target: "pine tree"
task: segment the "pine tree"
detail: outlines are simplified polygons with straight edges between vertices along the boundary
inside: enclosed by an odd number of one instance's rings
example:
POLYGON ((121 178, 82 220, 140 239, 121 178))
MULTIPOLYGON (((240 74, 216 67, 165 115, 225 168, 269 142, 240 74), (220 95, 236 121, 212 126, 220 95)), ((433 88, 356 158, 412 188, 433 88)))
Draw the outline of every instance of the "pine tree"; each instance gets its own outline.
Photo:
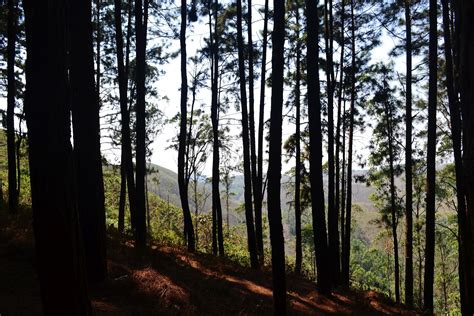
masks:
POLYGON ((436 168, 436 120, 437 98, 437 1, 430 0, 429 9, 429 19, 430 23, 429 34, 429 81, 428 104, 428 135, 427 158, 427 174, 426 197, 426 230, 424 288, 424 310, 429 313, 433 313, 433 297, 434 267, 435 243, 435 213, 436 207, 435 202, 436 168))
POLYGON ((320 292, 325 295, 331 295, 331 277, 328 256, 328 251, 323 184, 322 157, 321 108, 319 78, 319 68, 318 64, 319 56, 318 41, 319 31, 318 10, 317 5, 314 1, 306 0, 306 7, 307 33, 307 67, 308 103, 310 146, 310 173, 313 229, 317 269, 317 282, 320 292))
POLYGON ((80 4, 76 1, 71 1, 69 18, 70 44, 70 67, 69 74, 70 82, 75 164, 77 185, 78 203, 78 209, 84 246, 88 278, 93 283, 102 281, 107 277, 106 243, 104 195, 102 168, 102 161, 100 149, 100 134, 99 107, 94 80, 94 69, 91 14, 91 2, 80 4))
POLYGON ((268 189, 267 193, 268 207, 268 217, 269 221, 272 257, 273 292, 274 308, 275 314, 286 315, 286 292, 285 269, 285 255, 283 229, 281 217, 281 201, 280 197, 281 179, 281 161, 282 127, 283 89, 285 26, 285 4, 283 0, 274 0, 274 26, 272 38, 273 47, 272 52, 272 92, 271 99, 270 132, 268 174, 268 189))
POLYGON ((187 7, 186 0, 181 0, 181 24, 180 33, 181 67, 181 102, 180 125, 178 156, 178 184, 181 202, 181 206, 183 210, 184 224, 184 229, 188 251, 195 251, 195 238, 193 225, 190 211, 188 195, 188 186, 185 177, 185 158, 187 134, 187 103, 188 99, 187 64, 186 41, 187 13, 187 7))
POLYGON ((249 125, 248 116, 246 87, 245 66, 243 47, 244 48, 242 30, 242 5, 241 0, 237 0, 237 36, 239 72, 240 90, 240 97, 242 116, 242 133, 244 162, 244 180, 245 210, 247 230, 248 246, 252 268, 258 268, 259 265, 257 253, 252 201, 252 187, 251 164, 249 136, 249 125))
POLYGON ((29 156, 32 197, 33 223, 36 252, 36 263, 41 291, 44 315, 91 315, 92 311, 87 292, 86 270, 83 264, 82 241, 80 237, 78 215, 76 206, 77 200, 74 190, 73 152, 70 140, 71 136, 70 123, 70 108, 68 102, 68 83, 66 55, 66 4, 62 1, 50 1, 47 5, 38 1, 23 0, 26 18, 27 54, 25 110, 28 130, 29 156))
POLYGON ((14 119, 15 113, 15 104, 16 84, 15 73, 16 43, 18 18, 17 17, 15 0, 8 0, 7 7, 8 5, 7 38, 7 91, 7 141, 8 163, 8 191, 9 211, 16 214, 18 205, 18 196, 16 166, 16 158, 15 139, 16 137, 14 119))

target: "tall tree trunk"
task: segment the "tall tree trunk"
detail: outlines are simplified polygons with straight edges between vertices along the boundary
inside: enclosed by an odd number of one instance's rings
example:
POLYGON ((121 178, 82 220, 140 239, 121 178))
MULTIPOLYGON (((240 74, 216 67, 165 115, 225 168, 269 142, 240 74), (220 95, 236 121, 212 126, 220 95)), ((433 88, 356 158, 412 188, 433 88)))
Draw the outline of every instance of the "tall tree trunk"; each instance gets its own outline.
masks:
POLYGON ((339 243, 338 220, 339 216, 338 211, 335 207, 335 199, 334 190, 335 192, 334 173, 335 166, 334 159, 334 120, 333 116, 334 106, 334 81, 333 52, 333 28, 332 5, 332 0, 325 0, 324 20, 325 24, 326 73, 327 83, 328 113, 328 239, 331 280, 334 285, 338 285, 340 277, 340 266, 339 243))
POLYGON ((189 251, 195 251, 195 245, 194 230, 190 211, 188 195, 188 187, 185 172, 185 156, 187 137, 187 101, 188 97, 187 66, 186 39, 187 9, 187 5, 186 0, 181 0, 181 24, 180 35, 181 69, 181 98, 180 107, 181 105, 180 122, 179 147, 178 152, 178 182, 181 204, 183 212, 184 224, 184 228, 187 246, 189 251))
POLYGON ((248 67, 249 75, 248 79, 249 87, 249 117, 250 139, 251 164, 252 180, 252 185, 255 216, 255 227, 257 250, 259 260, 262 265, 263 263, 263 243, 262 220, 262 211, 259 200, 261 195, 258 183, 256 143, 254 100, 254 61, 253 42, 252 25, 252 0, 248 0, 248 15, 247 13, 248 25, 247 29, 248 31, 248 67))
POLYGON ((101 100, 100 95, 101 75, 101 71, 100 67, 101 63, 101 41, 102 37, 101 32, 101 21, 100 17, 101 7, 101 0, 96 0, 96 34, 96 91, 98 100, 100 106, 101 100))
POLYGON ((452 51, 450 21, 448 0, 442 0, 443 12, 443 21, 444 47, 446 66, 446 83, 451 126, 451 137, 453 145, 453 150, 455 166, 456 180, 456 191, 458 214, 458 230, 459 234, 458 241, 458 248, 459 262, 458 266, 460 295, 461 303, 461 310, 464 314, 468 314, 467 306, 469 305, 467 300, 469 277, 468 278, 469 269, 464 268, 469 266, 469 262, 466 255, 465 235, 467 218, 466 215, 466 206, 464 198, 463 173, 462 168, 461 121, 459 107, 459 101, 456 95, 454 87, 454 73, 452 51))
POLYGON ((146 140, 145 117, 146 113, 145 108, 145 71, 146 65, 145 61, 146 49, 146 40, 145 35, 146 31, 143 20, 143 6, 141 0, 135 0, 135 21, 136 43, 136 89, 137 93, 136 108, 136 217, 135 238, 137 250, 142 253, 146 245, 146 220, 145 191, 146 154, 146 149, 145 138, 146 140))
POLYGON ((341 236, 341 283, 344 284, 343 265, 344 258, 345 254, 345 217, 346 187, 347 183, 346 174, 346 129, 347 131, 346 122, 346 103, 344 99, 343 103, 342 116, 342 162, 341 169, 342 173, 341 178, 341 204, 340 208, 341 212, 340 222, 341 236))
POLYGON ((214 47, 213 23, 212 12, 213 2, 209 1, 208 4, 209 32, 210 50, 211 52, 210 59, 211 94, 211 119, 213 138, 213 154, 212 185, 212 227, 211 225, 212 233, 212 251, 214 255, 218 255, 217 218, 217 205, 214 201, 215 197, 219 195, 219 180, 214 174, 214 165, 215 163, 218 169, 219 163, 219 153, 218 118, 218 113, 217 104, 213 104, 214 98, 218 97, 215 91, 214 68, 214 54, 215 56, 214 47), (217 192, 213 191, 216 187, 217 192), (218 160, 216 164, 214 160, 218 160), (218 184, 214 184, 215 181, 218 184))
POLYGON ((282 125, 283 89, 285 25, 285 1, 281 0, 274 0, 274 27, 272 37, 273 48, 272 51, 272 85, 270 127, 269 155, 268 174, 268 214, 272 254, 273 297, 275 314, 286 315, 286 292, 285 269, 285 255, 283 229, 281 215, 281 159, 282 125))
POLYGON ((399 261, 397 229, 396 197, 395 179, 394 160, 394 153, 393 146, 394 140, 392 121, 393 114, 389 108, 387 103, 385 103, 385 117, 387 129, 387 138, 389 150, 389 164, 390 186, 390 194, 391 216, 391 225, 393 241, 394 253, 394 281, 395 295, 396 303, 400 303, 400 284, 399 261))
POLYGON ((406 224, 405 231, 406 237, 405 246, 405 304, 410 307, 413 306, 413 199, 412 152, 412 46, 411 23, 411 0, 405 0, 406 44, 406 119, 405 163, 406 205, 406 224))
MULTIPOLYGON (((263 135, 265 122, 264 121, 265 96, 266 78, 266 61, 267 57, 268 27, 268 22, 269 0, 265 0, 264 11, 264 21, 262 37, 262 54, 261 75, 260 73, 261 80, 260 89, 259 112, 258 139, 257 169, 257 184, 256 189, 258 194, 253 196, 257 197, 254 202, 255 206, 255 215, 256 213, 255 223, 257 234, 261 234, 262 230, 262 218, 263 188, 263 135)), ((263 242, 256 245, 259 247, 258 251, 260 255, 260 263, 263 264, 264 260, 264 252, 263 237, 256 237, 263 242)))
POLYGON ((26 19, 27 56, 25 109, 28 131, 30 172, 34 229, 36 253, 36 264, 40 285, 44 315, 91 315, 92 311, 87 292, 86 271, 83 262, 82 246, 76 204, 72 147, 70 143, 71 134, 70 125, 70 109, 68 103, 68 86, 66 52, 66 10, 64 1, 49 1, 47 5, 39 1, 23 0, 26 19))
POLYGON ((342 258, 342 283, 347 286, 349 286, 350 266, 350 256, 351 248, 350 244, 351 236, 351 219, 352 197, 352 164, 353 146, 354 124, 354 117, 356 96, 355 83, 356 62, 355 61, 355 32, 354 9, 354 0, 351 0, 351 67, 351 102, 350 106, 348 152, 347 175, 347 187, 345 209, 345 214, 344 244, 342 258))
MULTIPOLYGON (((340 172, 341 170, 340 160, 341 140, 341 124, 343 120, 343 112, 341 112, 341 107, 343 92, 344 68, 343 66, 344 62, 344 51, 345 47, 344 42, 344 1, 341 1, 341 45, 340 49, 341 49, 339 69, 340 73, 337 110, 336 138, 335 161, 335 176, 336 180, 335 189, 335 208, 337 213, 340 214, 341 242, 343 241, 343 214, 341 204, 341 198, 343 201, 343 194, 344 190, 341 190, 341 184, 344 182, 341 178, 340 172)), ((339 268, 341 264, 341 256, 339 256, 339 268)), ((342 166, 342 172, 344 175, 344 163, 342 166)))
POLYGON ((296 117, 295 148, 295 156, 296 160, 295 167, 295 199, 294 203, 295 207, 295 235, 296 239, 295 250, 296 257, 295 264, 295 274, 301 274, 302 258, 302 244, 301 221, 301 198, 300 194, 301 178, 301 110, 301 94, 300 90, 301 72, 301 50, 300 27, 300 17, 299 13, 300 9, 297 4, 295 9, 296 23, 296 59, 295 96, 296 117))
POLYGON ((7 37, 8 41, 7 48, 7 118, 7 140, 8 162, 8 193, 9 209, 10 213, 16 213, 18 204, 17 176, 16 171, 15 133, 14 118, 16 85, 15 78, 15 47, 17 27, 17 17, 15 5, 15 0, 8 0, 8 6, 7 37))
POLYGON ((306 0, 306 7, 307 29, 307 75, 308 93, 307 97, 308 101, 309 126, 310 138, 310 174, 312 205, 312 218, 317 270, 317 282, 320 292, 325 295, 331 295, 331 279, 328 254, 328 249, 325 212, 325 206, 323 184, 322 155, 321 107, 320 98, 319 73, 319 50, 318 45, 319 29, 318 12, 317 3, 310 0, 306 0))
POLYGON ((467 293, 466 301, 469 305, 465 307, 469 314, 474 314, 474 208, 474 114, 473 110, 474 100, 474 63, 472 57, 474 53, 474 32, 472 32, 474 25, 474 5, 472 1, 464 0, 456 0, 456 6, 458 11, 459 25, 458 37, 459 39, 459 56, 460 88, 462 119, 463 143, 463 166, 464 184, 466 204, 466 214, 467 220, 464 234, 462 234, 466 240, 466 244, 468 248, 465 253, 467 265, 466 270, 471 270, 466 274, 469 279, 466 283, 467 287, 466 289, 467 293))
POLYGON ((244 186, 246 222, 248 242, 248 248, 250 255, 251 267, 255 269, 259 269, 259 265, 256 246, 256 241, 252 205, 252 196, 251 165, 249 137, 249 126, 247 108, 246 86, 245 71, 245 65, 243 48, 242 27, 242 0, 237 0, 237 30, 238 52, 239 73, 241 106, 242 116, 242 133, 243 147, 244 169, 244 186))
MULTIPOLYGON (((128 93, 129 61, 131 33, 131 22, 132 14, 131 10, 132 4, 128 2, 128 17, 126 38, 125 57, 124 54, 122 24, 121 20, 122 4, 122 0, 114 0, 115 5, 114 10, 115 35, 117 56, 120 108, 122 122, 121 123, 121 174, 122 182, 126 182, 129 201, 129 206, 132 223, 133 228, 136 200, 133 162, 132 157, 132 151, 130 131, 130 112, 128 106, 128 93)), ((124 222, 125 210, 119 207, 119 229, 122 233, 124 229, 124 222)), ((125 200, 123 206, 125 208, 125 200)))
POLYGON ((70 80, 73 128, 74 150, 78 200, 78 209, 84 244, 86 263, 89 280, 94 283, 104 280, 107 275, 106 245, 106 228, 102 166, 100 147, 99 103, 97 98, 94 81, 94 67, 92 29, 91 2, 81 3, 77 1, 70 1, 69 6, 71 11, 68 16, 70 20, 69 28, 70 34, 70 50, 69 54, 70 66, 69 76, 70 80))
POLYGON ((124 233, 125 225, 124 221, 125 217, 126 195, 127 191, 126 188, 127 182, 126 184, 126 179, 127 173, 125 165, 125 157, 124 152, 125 151, 121 150, 121 154, 120 177, 120 190, 118 214, 118 229, 120 233, 124 233))
POLYGON ((218 23, 217 18, 218 3, 217 0, 214 3, 213 13, 214 19, 214 28, 212 44, 212 60, 213 69, 212 84, 211 117, 213 133, 213 155, 212 178, 212 200, 213 214, 215 214, 214 226, 213 231, 216 237, 215 253, 219 252, 219 256, 224 256, 224 250, 222 224, 222 210, 219 185, 220 183, 220 161, 219 150, 220 146, 219 135, 219 111, 218 88, 219 73, 218 64, 219 59, 218 42, 218 23))
POLYGON ((427 173, 426 196, 426 228, 425 251, 424 291, 424 310, 429 313, 433 313, 433 297, 434 267, 435 241, 435 191, 436 169, 436 122, 437 100, 437 0, 430 0, 429 13, 430 26, 429 35, 429 81, 428 104, 428 134, 427 157, 427 173))

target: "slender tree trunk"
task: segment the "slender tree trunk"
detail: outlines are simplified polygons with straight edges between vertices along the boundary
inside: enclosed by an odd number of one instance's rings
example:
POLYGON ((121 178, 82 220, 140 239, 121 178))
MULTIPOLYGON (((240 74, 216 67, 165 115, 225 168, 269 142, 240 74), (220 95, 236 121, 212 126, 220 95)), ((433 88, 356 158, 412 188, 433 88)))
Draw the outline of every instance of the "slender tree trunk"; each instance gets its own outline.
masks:
POLYGON ((338 285, 340 277, 340 266, 339 243, 338 220, 339 216, 338 211, 335 207, 335 199, 334 190, 335 192, 334 173, 335 166, 334 159, 334 120, 333 116, 334 108, 334 78, 333 55, 333 29, 332 6, 332 0, 325 0, 325 7, 324 16, 325 28, 326 68, 328 108, 328 240, 330 263, 331 280, 334 285, 338 285))
POLYGON ((68 4, 71 10, 68 16, 70 20, 69 28, 70 34, 70 50, 69 55, 70 65, 69 76, 70 80, 75 163, 78 200, 78 209, 84 244, 87 271, 89 280, 94 283, 102 281, 107 277, 106 242, 106 220, 104 202, 104 194, 100 140, 99 104, 96 93, 94 81, 94 67, 92 29, 91 2, 83 3, 72 1, 68 4))
MULTIPOLYGON (((258 135, 257 173, 257 195, 253 195, 258 198, 254 201, 255 207, 255 211, 256 217, 255 222, 256 230, 260 235, 262 231, 262 217, 263 189, 263 146, 264 118, 265 98, 266 76, 267 43, 268 41, 268 22, 269 0, 265 0, 264 11, 264 21, 262 39, 262 59, 261 72, 260 97, 258 135)), ((263 235, 262 238, 258 237, 259 241, 261 239, 262 243, 257 245, 259 248, 258 252, 261 254, 260 263, 263 264, 264 260, 264 254, 263 235)))
POLYGON ((410 307, 413 306, 413 214, 413 201, 412 150, 412 46, 411 23, 411 0, 405 0, 406 46, 406 131, 405 154, 406 210, 406 223, 405 232, 406 236, 405 247, 405 304, 410 307))
POLYGON ((296 19, 296 61, 295 96, 296 118, 295 157, 296 155, 295 172, 295 233, 296 237, 295 252, 296 256, 295 265, 295 274, 301 274, 302 258, 302 245, 301 222, 301 198, 300 194, 301 178, 301 121, 301 95, 300 91, 301 71, 301 48, 299 12, 300 8, 296 5, 295 11, 296 19))
POLYGON ((199 219, 199 212, 198 197, 197 188, 198 190, 197 183, 197 175, 198 174, 194 173, 194 184, 193 182, 194 196, 195 209, 196 223, 195 233, 196 241, 196 249, 198 249, 199 235, 198 227, 199 219))
POLYGON ((16 143, 16 163, 17 183, 17 196, 19 197, 21 193, 21 147, 24 136, 23 137, 21 128, 22 120, 22 119, 20 119, 18 136, 15 145, 16 143))
POLYGON ((121 154, 120 176, 120 195, 119 199, 118 220, 118 229, 120 233, 123 233, 125 228, 124 225, 125 212, 126 200, 126 194, 127 192, 126 187, 127 183, 126 182, 126 178, 127 172, 125 166, 125 161, 124 152, 122 149, 121 154))
MULTIPOLYGON (((132 15, 131 8, 131 3, 128 4, 128 21, 126 38, 127 38, 125 53, 125 64, 124 62, 122 24, 121 20, 122 4, 122 0, 114 0, 115 5, 114 10, 115 36, 117 56, 119 90, 120 108, 122 122, 121 127, 121 139, 122 143, 121 150, 121 174, 122 182, 126 182, 129 200, 129 206, 132 223, 133 228, 136 200, 134 174, 133 169, 132 152, 130 130, 130 113, 128 107, 128 95, 129 57, 130 49, 131 27, 131 19, 132 15)), ((119 231, 123 232, 124 228, 124 224, 125 210, 119 207, 119 231)))
POLYGON ((306 0, 306 7, 307 29, 307 61, 308 107, 309 121, 310 143, 310 174, 312 205, 312 218, 317 270, 317 282, 320 292, 324 295, 331 295, 331 278, 328 254, 328 243, 326 227, 325 208, 323 185, 322 154, 321 108, 320 97, 319 74, 319 68, 318 64, 319 56, 318 40, 319 34, 319 24, 317 3, 310 0, 306 0))
POLYGON ((397 229, 396 196, 395 180, 394 161, 394 154, 393 145, 394 139, 392 123, 391 118, 394 116, 385 102, 385 115, 387 130, 387 138, 389 150, 389 164, 390 186, 390 193, 391 217, 391 224, 393 241, 394 253, 394 281, 395 295, 396 303, 400 303, 400 284, 399 261, 398 244, 397 229))
POLYGON ((49 1, 47 5, 38 1, 24 0, 23 4, 26 20, 27 56, 25 110, 28 128, 29 156, 34 230, 36 253, 36 267, 38 272, 44 315, 91 315, 92 311, 87 292, 86 270, 83 263, 82 242, 80 234, 76 204, 74 167, 72 147, 70 143, 71 133, 70 110, 68 102, 68 81, 66 55, 66 10, 64 1, 49 1))
POLYGON ((347 177, 347 193, 345 207, 345 215, 344 244, 342 258, 342 283, 347 286, 349 286, 350 266, 350 254, 351 250, 350 246, 351 234, 351 219, 352 197, 352 164, 353 146, 354 124, 354 117, 356 96, 355 83, 355 74, 356 70, 355 55, 355 32, 354 9, 354 0, 351 0, 351 64, 351 102, 350 106, 348 152, 347 177))
POLYGON ((146 40, 145 36, 146 30, 143 21, 143 6, 141 0, 135 0, 135 21, 136 43, 136 87, 137 91, 136 110, 136 217, 135 238, 137 250, 142 253, 146 245, 146 219, 145 190, 146 154, 146 147, 145 140, 146 136, 145 119, 145 71, 146 65, 145 61, 146 49, 146 40))
POLYGON ((7 4, 8 6, 7 37, 8 41, 7 48, 7 118, 7 140, 8 162, 8 193, 9 209, 10 213, 16 213, 18 204, 17 176, 16 171, 15 133, 14 118, 16 85, 15 78, 15 47, 17 27, 17 17, 15 5, 15 0, 8 0, 7 4))
MULTIPOLYGON (((341 112, 341 106, 343 93, 344 67, 343 68, 344 60, 344 51, 345 47, 344 42, 344 1, 341 1, 341 44, 340 65, 339 63, 340 75, 338 96, 337 113, 336 135, 335 164, 335 175, 336 181, 335 188, 336 192, 335 201, 335 207, 336 211, 340 216, 341 241, 343 241, 343 207, 341 207, 341 198, 343 201, 343 194, 344 190, 340 191, 340 185, 344 182, 341 178, 340 172, 341 170, 340 160, 341 140, 341 124, 343 120, 343 112, 341 112)), ((341 264, 341 256, 339 256, 339 268, 341 264)), ((342 174, 344 174, 344 163, 342 166, 342 174)), ((338 249, 338 250, 340 254, 340 249, 338 249)))
POLYGON ((429 15, 430 24, 429 37, 429 82, 428 105, 428 134, 427 157, 427 173, 426 196, 426 229, 425 252, 424 289, 424 310, 429 313, 433 313, 433 297, 434 267, 435 245, 435 191, 436 169, 436 121, 437 99, 437 0, 430 0, 429 15))
POLYGON ((213 58, 212 94, 211 111, 211 115, 213 134, 213 156, 212 179, 212 204, 216 227, 212 228, 217 236, 217 242, 215 250, 217 254, 217 247, 220 256, 224 256, 224 250, 222 224, 222 210, 219 185, 220 183, 220 162, 219 149, 220 145, 219 136, 219 111, 218 88, 219 73, 218 64, 219 59, 218 24, 217 17, 218 3, 217 0, 214 3, 213 17, 214 15, 214 33, 213 31, 214 38, 212 42, 213 58))
POLYGON ((343 263, 345 252, 345 211, 346 183, 347 185, 346 176, 346 129, 347 131, 346 124, 346 104, 345 99, 343 103, 342 122, 342 162, 341 169, 342 173, 341 178, 341 208, 340 206, 341 214, 340 220, 341 238, 341 284, 343 281, 343 263))
POLYGON ((101 41, 102 37, 101 32, 101 21, 100 17, 101 5, 101 0, 96 0, 96 55, 96 91, 98 100, 100 106, 101 100, 100 95, 101 75, 101 71, 100 67, 101 63, 101 41))
POLYGON ((459 101, 456 95, 454 87, 454 73, 452 51, 450 22, 448 0, 442 0, 443 7, 444 47, 446 66, 446 81, 451 127, 451 137, 453 145, 453 149, 456 177, 456 191, 458 214, 458 248, 459 262, 458 266, 460 295, 461 303, 461 310, 464 314, 468 314, 467 289, 469 281, 469 269, 464 269, 470 265, 466 255, 466 242, 465 235, 467 219, 466 214, 466 206, 464 198, 463 174, 462 167, 461 122, 459 107, 459 101))
POLYGON ((195 245, 194 230, 190 211, 188 193, 188 186, 186 182, 185 167, 185 157, 187 136, 187 101, 188 97, 187 66, 186 39, 187 9, 187 5, 186 0, 181 0, 181 27, 180 34, 181 68, 181 97, 180 108, 181 106, 180 123, 179 145, 178 154, 178 181, 181 204, 183 212, 184 224, 184 228, 188 250, 193 252, 195 249, 195 245))
POLYGON ((270 127, 269 157, 268 174, 268 214, 272 254, 273 297, 275 314, 286 315, 286 292, 285 269, 285 255, 283 229, 281 215, 281 154, 282 132, 283 85, 284 63, 285 3, 283 0, 274 0, 274 26, 272 38, 273 47, 272 52, 272 85, 270 127))
POLYGON ((252 25, 252 0, 248 0, 248 12, 247 16, 248 22, 248 61, 249 65, 248 68, 249 74, 248 78, 249 88, 249 117, 250 139, 251 164, 253 197, 255 214, 255 227, 257 251, 260 264, 263 264, 263 243, 262 220, 262 215, 261 202, 259 202, 261 193, 258 183, 257 163, 256 142, 255 124, 254 97, 254 59, 252 25))
POLYGON ((237 0, 237 30, 238 54, 240 85, 240 93, 242 117, 242 135, 243 145, 244 167, 244 186, 246 222, 247 227, 248 247, 250 255, 251 267, 255 269, 259 268, 258 256, 257 255, 255 232, 252 205, 251 161, 250 155, 249 130, 247 107, 246 87, 244 53, 243 50, 242 25, 242 5, 241 0, 237 0))
POLYGON ((467 220, 464 234, 462 234, 466 240, 467 248, 464 255, 466 256, 466 277, 470 279, 466 281, 466 302, 468 305, 465 309, 469 315, 474 313, 474 207, 474 113, 472 109, 474 102, 474 63, 472 57, 474 53, 474 32, 472 32, 474 25, 474 5, 472 1, 464 0, 456 0, 458 22, 459 56, 460 90, 462 119, 463 145, 463 165, 464 185, 466 204, 466 214, 467 220))

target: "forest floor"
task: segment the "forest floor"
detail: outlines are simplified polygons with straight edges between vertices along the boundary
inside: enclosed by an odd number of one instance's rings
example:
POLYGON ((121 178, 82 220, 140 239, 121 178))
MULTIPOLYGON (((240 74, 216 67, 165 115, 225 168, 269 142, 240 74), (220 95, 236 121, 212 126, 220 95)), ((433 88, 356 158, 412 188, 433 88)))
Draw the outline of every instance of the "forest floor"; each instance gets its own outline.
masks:
MULTIPOLYGON (((132 244, 128 241, 120 238, 116 232, 110 231, 108 241, 108 260, 109 277, 106 282, 90 288, 90 294, 94 310, 99 315, 269 315, 273 314, 272 305, 271 272, 268 268, 262 272, 243 267, 228 260, 204 254, 190 254, 182 249, 151 244, 146 263, 138 265, 134 262, 135 254, 132 244)), ((31 220, 21 215, 10 217, 0 214, 0 315, 41 315, 41 301, 39 287, 34 265, 34 244, 31 224, 31 220)), ((289 315, 321 315, 330 314, 381 315, 390 314, 417 315, 416 311, 410 310, 373 291, 337 290, 333 292, 332 297, 326 298, 318 293, 314 283, 300 277, 289 275, 287 279, 288 301, 289 315)))

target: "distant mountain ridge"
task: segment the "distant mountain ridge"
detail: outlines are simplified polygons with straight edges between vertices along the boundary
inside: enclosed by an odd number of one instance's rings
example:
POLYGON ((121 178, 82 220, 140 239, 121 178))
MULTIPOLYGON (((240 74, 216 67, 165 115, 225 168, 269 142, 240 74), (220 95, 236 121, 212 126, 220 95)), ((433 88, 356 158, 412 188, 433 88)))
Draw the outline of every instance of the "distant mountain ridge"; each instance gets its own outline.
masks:
MULTIPOLYGON (((177 177, 177 173, 164 167, 154 164, 149 164, 148 167, 154 171, 147 176, 148 184, 148 190, 160 196, 163 200, 167 201, 176 206, 181 207, 177 177)), ((373 204, 369 199, 370 195, 374 192, 374 188, 370 187, 363 183, 353 181, 353 203, 359 205, 364 209, 368 211, 375 211, 373 204)), ((243 174, 237 174, 232 182, 231 189, 232 195, 230 199, 231 210, 244 202, 244 178, 243 174)), ((293 193, 289 189, 287 184, 292 182, 293 178, 287 175, 282 175, 282 208, 286 209, 293 197, 293 193)), ((202 181, 198 187, 201 190, 205 189, 209 194, 211 191, 211 184, 202 181)), ((358 176, 367 174, 367 170, 355 170, 353 176, 358 176)), ((192 199, 192 192, 190 187, 189 191, 190 199, 190 204, 193 204, 192 199)), ((221 188, 221 198, 224 199, 223 188, 221 188)), ((207 204, 207 208, 211 207, 210 198, 207 204)), ((327 181, 326 175, 323 181, 327 181)))

